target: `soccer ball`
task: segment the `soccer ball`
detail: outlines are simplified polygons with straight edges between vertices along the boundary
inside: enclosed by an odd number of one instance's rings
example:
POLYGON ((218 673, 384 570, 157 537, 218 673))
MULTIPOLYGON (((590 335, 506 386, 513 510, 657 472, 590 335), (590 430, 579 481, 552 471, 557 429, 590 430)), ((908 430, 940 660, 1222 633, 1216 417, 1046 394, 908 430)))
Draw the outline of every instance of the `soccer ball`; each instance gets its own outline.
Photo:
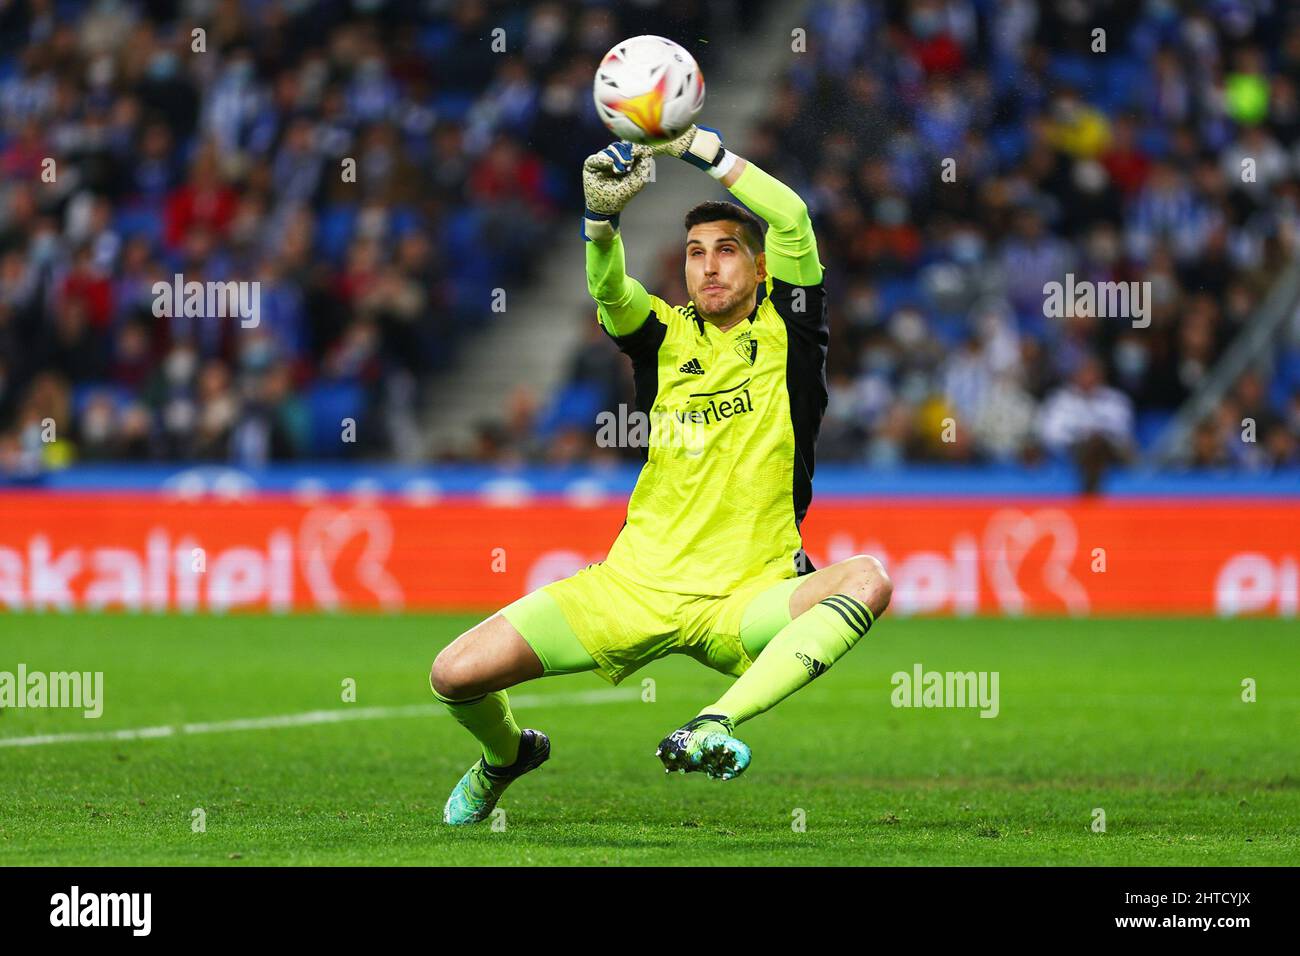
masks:
POLYGON ((673 41, 655 35, 642 35, 620 42, 605 55, 597 69, 594 85, 594 99, 599 116, 608 129, 620 139, 641 144, 655 144, 675 138, 688 129, 704 104, 705 88, 702 73, 690 53, 673 41))

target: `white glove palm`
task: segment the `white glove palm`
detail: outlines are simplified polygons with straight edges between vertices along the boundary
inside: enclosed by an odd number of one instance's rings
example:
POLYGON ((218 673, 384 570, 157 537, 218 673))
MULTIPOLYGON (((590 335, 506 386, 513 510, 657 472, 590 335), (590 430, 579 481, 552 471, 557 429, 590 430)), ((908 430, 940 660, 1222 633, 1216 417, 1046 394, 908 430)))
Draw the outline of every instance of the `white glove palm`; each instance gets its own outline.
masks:
POLYGON ((583 189, 588 219, 614 219, 648 182, 652 171, 653 151, 647 146, 619 142, 589 156, 583 164, 583 189))

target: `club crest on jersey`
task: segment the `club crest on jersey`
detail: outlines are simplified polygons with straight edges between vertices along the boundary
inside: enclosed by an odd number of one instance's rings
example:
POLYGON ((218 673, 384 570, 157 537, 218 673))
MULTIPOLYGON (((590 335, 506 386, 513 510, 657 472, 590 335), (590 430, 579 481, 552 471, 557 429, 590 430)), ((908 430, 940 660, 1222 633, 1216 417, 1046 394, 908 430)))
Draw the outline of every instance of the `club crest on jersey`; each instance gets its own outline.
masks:
POLYGON ((747 330, 739 336, 737 341, 734 346, 736 352, 750 366, 755 365, 758 343, 753 337, 753 333, 747 330))

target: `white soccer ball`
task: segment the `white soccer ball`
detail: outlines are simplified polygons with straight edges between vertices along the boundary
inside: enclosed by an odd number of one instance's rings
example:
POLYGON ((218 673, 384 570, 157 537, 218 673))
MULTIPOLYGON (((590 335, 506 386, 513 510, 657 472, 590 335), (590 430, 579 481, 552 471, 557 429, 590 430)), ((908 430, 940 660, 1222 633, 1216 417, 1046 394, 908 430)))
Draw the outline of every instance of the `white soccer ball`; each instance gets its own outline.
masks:
POLYGON ((693 124, 704 102, 705 88, 702 74, 692 55, 676 42, 654 35, 642 35, 619 42, 603 58, 596 72, 593 94, 597 110, 606 127, 621 140, 644 144, 655 144, 677 137, 693 124))

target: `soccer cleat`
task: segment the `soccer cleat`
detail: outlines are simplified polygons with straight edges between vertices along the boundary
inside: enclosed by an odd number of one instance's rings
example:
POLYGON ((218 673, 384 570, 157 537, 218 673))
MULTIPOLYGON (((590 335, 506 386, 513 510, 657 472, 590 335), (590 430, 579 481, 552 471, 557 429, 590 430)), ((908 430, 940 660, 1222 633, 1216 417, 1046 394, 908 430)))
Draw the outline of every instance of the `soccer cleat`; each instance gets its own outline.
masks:
POLYGON ((751 761, 751 750, 746 744, 730 735, 732 725, 728 719, 720 715, 701 715, 663 739, 655 752, 665 766, 666 772, 676 770, 681 773, 703 771, 712 779, 728 780, 742 773, 751 761))
POLYGON ((514 780, 544 763, 550 757, 550 741, 541 731, 526 729, 521 732, 518 756, 513 764, 507 767, 496 767, 488 764, 482 756, 464 775, 450 794, 444 809, 444 822, 451 825, 463 825, 482 821, 490 815, 504 791, 514 780))

